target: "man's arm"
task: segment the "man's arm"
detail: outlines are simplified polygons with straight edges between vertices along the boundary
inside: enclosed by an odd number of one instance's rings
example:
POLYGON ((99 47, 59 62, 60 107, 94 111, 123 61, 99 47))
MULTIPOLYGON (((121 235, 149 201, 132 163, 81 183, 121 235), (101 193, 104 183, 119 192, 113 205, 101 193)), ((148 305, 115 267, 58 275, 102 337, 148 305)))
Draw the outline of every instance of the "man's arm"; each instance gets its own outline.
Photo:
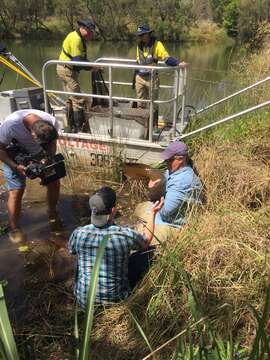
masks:
POLYGON ((54 140, 54 141, 50 143, 47 149, 48 153, 52 156, 56 154, 57 146, 57 140, 54 140))
POLYGON ((130 250, 146 250, 149 246, 153 238, 154 231, 155 227, 155 218, 156 214, 163 205, 164 198, 160 199, 162 200, 156 202, 151 210, 151 214, 148 221, 146 225, 144 225, 144 230, 139 232, 134 230, 128 229, 128 236, 127 238, 129 242, 130 250))
POLYGON ((186 195, 184 191, 180 191, 177 189, 170 189, 170 190, 166 192, 166 197, 164 202, 164 206, 162 208, 159 213, 162 219, 167 221, 169 217, 177 212, 181 207, 182 203, 186 196, 184 195, 186 195))
POLYGON ((1 161, 7 165, 13 170, 17 172, 22 175, 25 175, 25 167, 22 165, 20 165, 16 164, 16 162, 10 158, 6 150, 6 145, 1 143, 0 144, 0 161, 1 161))
POLYGON ((173 57, 169 56, 165 61, 166 65, 171 66, 178 66, 182 69, 186 68, 188 67, 188 63, 187 63, 183 61, 181 62, 173 57))
MULTIPOLYGON (((71 61, 85 62, 89 62, 89 61, 86 57, 85 58, 83 53, 84 51, 84 47, 83 49, 82 40, 79 38, 78 40, 77 38, 70 42, 70 49, 71 61)), ((86 66, 82 67, 81 65, 80 70, 92 71, 94 72, 101 71, 104 69, 101 67, 94 67, 86 66)))
POLYGON ((159 170, 157 169, 147 168, 146 170, 145 168, 146 174, 147 174, 149 178, 148 187, 150 189, 152 189, 158 186, 161 182, 166 183, 167 181, 168 176, 167 172, 163 173, 159 170))
POLYGON ((72 254, 76 254, 77 252, 76 246, 77 244, 77 229, 75 229, 72 233, 69 239, 68 244, 68 248, 70 253, 72 254))
POLYGON ((153 238, 153 236, 155 228, 155 218, 157 213, 163 206, 164 202, 164 198, 163 197, 159 200, 161 201, 156 201, 151 210, 151 214, 147 223, 144 230, 144 235, 145 235, 147 239, 147 243, 144 248, 148 248, 153 238))
POLYGON ((161 41, 158 41, 156 47, 156 55, 158 59, 159 60, 164 61, 167 66, 175 66, 179 65, 179 61, 173 57, 171 57, 161 41))
POLYGON ((165 61, 165 64, 168 66, 178 66, 181 68, 185 68, 189 65, 187 63, 183 61, 181 62, 177 59, 169 55, 169 54, 163 44, 159 41, 158 40, 156 52, 157 50, 157 56, 159 60, 165 61))

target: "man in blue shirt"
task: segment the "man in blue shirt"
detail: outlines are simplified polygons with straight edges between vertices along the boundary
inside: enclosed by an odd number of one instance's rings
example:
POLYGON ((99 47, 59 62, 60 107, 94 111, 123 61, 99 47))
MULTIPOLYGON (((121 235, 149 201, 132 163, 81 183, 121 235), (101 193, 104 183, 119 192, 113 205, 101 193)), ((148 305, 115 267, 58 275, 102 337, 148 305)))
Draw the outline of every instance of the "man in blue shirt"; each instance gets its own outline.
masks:
MULTIPOLYGON (((156 197, 156 193, 160 194, 162 188, 165 189, 161 192, 164 196, 164 205, 157 213, 155 220, 156 228, 155 235, 161 242, 174 235, 174 231, 182 227, 186 222, 189 211, 194 204, 202 204, 202 199, 203 187, 199 178, 195 173, 192 167, 192 162, 188 154, 188 149, 187 145, 179 141, 174 141, 160 154, 161 158, 166 164, 167 169, 163 177, 155 180, 150 180, 148 185, 151 193, 156 197)), ((142 221, 146 221, 148 219, 153 202, 148 201, 138 205, 135 211, 135 215, 142 221)), ((137 229, 142 229, 139 224, 137 229)))
MULTIPOLYGON (((160 157, 166 164, 167 169, 165 173, 165 185, 164 204, 160 211, 157 213, 156 220, 156 224, 161 225, 168 225, 176 227, 180 227, 185 224, 187 215, 191 207, 195 204, 202 204, 202 184, 199 178, 195 173, 192 167, 188 152, 188 148, 185 143, 178 141, 174 141, 161 153, 160 157)), ((150 180, 149 185, 150 189, 156 186, 162 179, 159 179, 154 181, 150 180)))
POLYGON ((131 291, 128 279, 128 263, 131 250, 143 250, 148 247, 153 237, 156 212, 163 206, 163 200, 157 202, 153 205, 147 226, 146 226, 143 234, 129 228, 118 226, 114 224, 114 218, 116 211, 116 195, 113 189, 107 187, 103 187, 93 194, 90 198, 89 203, 91 211, 91 224, 75 229, 71 235, 69 241, 69 249, 72 254, 76 254, 78 259, 74 293, 79 304, 84 309, 87 301, 87 295, 92 272, 99 247, 104 236, 109 236, 101 263, 96 296, 96 304, 105 304, 117 302, 124 299, 129 295, 131 291))
MULTIPOLYGON (((202 203, 202 189, 203 189, 201 181, 194 171, 191 164, 188 154, 188 148, 186 144, 180 141, 176 140, 169 145, 160 155, 161 158, 166 164, 167 169, 165 173, 165 184, 164 205, 161 210, 157 213, 156 220, 156 224, 161 225, 168 225, 176 227, 180 227, 186 223, 187 214, 192 205, 202 203)), ((154 181, 150 180, 148 185, 150 189, 155 187, 162 179, 159 179, 154 181)))

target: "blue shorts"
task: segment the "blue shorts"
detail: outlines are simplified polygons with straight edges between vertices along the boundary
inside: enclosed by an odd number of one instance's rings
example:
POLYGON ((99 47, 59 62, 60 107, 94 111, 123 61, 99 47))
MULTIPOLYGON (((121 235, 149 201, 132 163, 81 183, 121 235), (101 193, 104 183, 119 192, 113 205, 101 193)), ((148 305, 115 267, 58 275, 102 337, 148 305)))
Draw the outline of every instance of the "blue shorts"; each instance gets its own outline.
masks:
POLYGON ((10 168, 8 165, 4 164, 3 167, 4 176, 6 181, 8 190, 17 190, 25 188, 26 181, 26 177, 22 175, 19 174, 10 168))

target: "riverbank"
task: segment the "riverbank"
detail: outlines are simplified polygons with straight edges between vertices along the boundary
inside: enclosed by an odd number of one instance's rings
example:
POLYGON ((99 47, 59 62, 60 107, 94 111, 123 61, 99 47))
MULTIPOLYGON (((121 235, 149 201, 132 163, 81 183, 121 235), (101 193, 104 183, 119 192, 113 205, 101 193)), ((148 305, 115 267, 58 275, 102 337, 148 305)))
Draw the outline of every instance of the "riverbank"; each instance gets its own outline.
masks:
MULTIPOLYGON (((232 45, 234 41, 233 39, 228 37, 224 28, 218 25, 214 22, 210 20, 196 21, 189 28, 185 28, 178 36, 172 36, 170 27, 167 31, 158 32, 160 31, 156 28, 155 35, 164 41, 169 42, 174 41, 174 43, 188 44, 217 43, 232 45)), ((41 26, 36 29, 27 33, 15 30, 7 34, 3 34, 2 40, 9 40, 13 39, 18 40, 61 40, 71 31, 76 28, 77 24, 74 22, 73 26, 64 21, 54 17, 50 17, 43 21, 41 26)), ((136 26, 134 23, 124 34, 112 34, 105 39, 98 30, 95 34, 94 40, 99 41, 119 41, 134 42, 136 39, 134 33, 136 26)))

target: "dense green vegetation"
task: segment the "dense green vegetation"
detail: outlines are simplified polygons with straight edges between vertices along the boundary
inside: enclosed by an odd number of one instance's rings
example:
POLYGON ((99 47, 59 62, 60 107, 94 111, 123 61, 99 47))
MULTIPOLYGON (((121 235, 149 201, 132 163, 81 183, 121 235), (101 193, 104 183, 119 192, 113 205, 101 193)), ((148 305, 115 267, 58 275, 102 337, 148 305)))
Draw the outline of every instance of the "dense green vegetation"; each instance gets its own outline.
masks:
POLYGON ((125 40, 130 39, 138 23, 147 22, 154 28, 161 38, 174 41, 185 41, 191 39, 206 41, 215 38, 221 28, 225 28, 229 36, 236 37, 242 42, 249 41, 255 37, 262 23, 269 21, 270 15, 270 6, 268 0, 154 0, 147 1, 139 0, 66 0, 28 0, 24 1, 8 0, 0 0, 0 30, 3 38, 22 37, 37 37, 41 38, 60 37, 69 30, 76 27, 76 20, 80 17, 90 17, 97 23, 99 37, 104 40, 125 40), (205 22, 211 22, 216 24, 216 29, 209 27, 210 38, 203 35, 201 40, 199 35, 193 36, 194 29, 200 29, 205 22))

